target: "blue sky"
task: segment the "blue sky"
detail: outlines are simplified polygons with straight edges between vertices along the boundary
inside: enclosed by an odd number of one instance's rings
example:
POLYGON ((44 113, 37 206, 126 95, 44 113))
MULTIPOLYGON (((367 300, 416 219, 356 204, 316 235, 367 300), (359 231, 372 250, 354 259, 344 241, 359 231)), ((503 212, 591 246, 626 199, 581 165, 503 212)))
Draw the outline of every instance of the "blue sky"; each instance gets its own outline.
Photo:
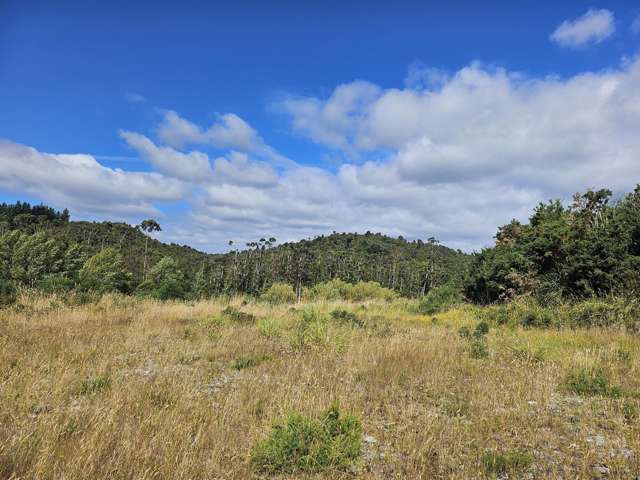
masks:
POLYGON ((624 193, 640 180, 640 149, 634 135, 640 125, 638 46, 640 42, 640 5, 636 2, 347 2, 100 2, 0 1, 0 200, 30 199, 69 208, 75 218, 138 220, 153 215, 165 226, 161 238, 213 251, 222 250, 230 238, 242 243, 269 234, 281 240, 293 240, 333 231, 377 231, 414 238, 437 237, 452 246, 470 250, 489 244, 497 226, 515 217, 524 218, 535 203, 554 197, 568 198, 575 190, 606 185, 624 193))

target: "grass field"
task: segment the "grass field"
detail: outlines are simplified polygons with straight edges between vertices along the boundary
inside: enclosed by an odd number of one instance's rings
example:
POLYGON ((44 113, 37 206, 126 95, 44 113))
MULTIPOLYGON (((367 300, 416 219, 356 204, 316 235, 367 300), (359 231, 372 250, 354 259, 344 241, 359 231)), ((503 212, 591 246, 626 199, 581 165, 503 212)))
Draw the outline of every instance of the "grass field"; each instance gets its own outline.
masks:
POLYGON ((412 314, 412 301, 353 303, 340 302, 274 306, 238 299, 191 303, 164 303, 106 296, 98 303, 68 307, 52 298, 23 298, 20 306, 0 311, 0 479, 240 479, 265 477, 288 478, 568 478, 633 478, 640 473, 640 337, 619 329, 542 330, 491 326, 487 334, 475 333, 479 321, 470 308, 455 309, 435 316, 412 314), (268 438, 274 423, 295 412, 314 419, 337 401, 341 412, 355 416, 361 423, 363 441, 357 457, 346 465, 330 465, 316 474, 299 471, 267 472, 254 461, 256 445, 268 438))

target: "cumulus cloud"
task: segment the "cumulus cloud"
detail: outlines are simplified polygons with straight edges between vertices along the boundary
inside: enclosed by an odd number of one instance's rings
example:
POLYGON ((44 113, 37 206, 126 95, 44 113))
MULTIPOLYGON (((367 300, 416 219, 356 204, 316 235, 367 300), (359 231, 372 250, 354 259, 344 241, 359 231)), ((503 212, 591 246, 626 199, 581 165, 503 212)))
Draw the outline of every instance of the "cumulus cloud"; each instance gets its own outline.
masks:
MULTIPOLYGON (((640 179, 640 60, 629 60, 617 68, 567 77, 535 77, 475 63, 441 77, 406 83, 404 88, 384 88, 369 82, 357 81, 338 86, 326 97, 286 97, 278 107, 290 118, 292 130, 347 161, 330 170, 291 162, 276 169, 264 155, 245 149, 247 142, 220 142, 228 151, 211 161, 206 153, 183 150, 187 144, 203 143, 209 132, 176 114, 169 117, 184 144, 158 145, 145 136, 124 131, 122 135, 158 173, 134 173, 108 169, 86 155, 47 155, 25 147, 6 143, 0 150, 0 187, 37 193, 46 199, 55 198, 65 204, 120 205, 130 211, 153 208, 153 201, 188 201, 191 207, 188 215, 169 219, 163 223, 163 239, 221 251, 229 239, 239 244, 272 234, 283 242, 336 231, 375 231, 412 238, 436 237, 452 247, 470 250, 489 244, 498 226, 514 218, 525 219, 537 202, 553 198, 569 199, 573 192, 606 185, 619 193, 630 191, 640 179)), ((220 120, 223 130, 232 124, 220 120)))
POLYGON ((216 122, 207 129, 203 129, 197 125, 183 118, 176 111, 166 111, 161 122, 156 129, 158 137, 166 144, 176 148, 181 148, 187 145, 208 144, 218 148, 228 148, 246 151, 252 150, 263 143, 257 133, 250 125, 237 115, 230 113, 219 115, 216 122))
POLYGON ((575 48, 588 44, 596 44, 601 42, 610 37, 615 31, 615 26, 614 15, 611 11, 604 9, 590 9, 582 16, 574 20, 566 20, 556 28, 550 37, 551 40, 563 46, 575 48))
POLYGON ((112 169, 102 166, 91 155, 77 154, 68 155, 42 153, 33 148, 0 139, 0 189, 16 192, 25 192, 38 198, 43 198, 60 207, 71 207, 75 212, 100 216, 112 215, 118 218, 142 215, 157 215, 160 211, 154 206, 154 202, 171 202, 179 200, 187 194, 187 190, 183 184, 177 181, 168 179, 157 173, 126 172, 119 169, 112 169))
POLYGON ((182 153, 170 147, 158 147, 151 140, 145 136, 137 133, 126 131, 121 131, 120 136, 126 141, 129 146, 133 148, 138 152, 142 159, 153 165, 158 171, 171 177, 196 183, 210 179, 212 172, 207 155, 201 152, 194 151, 189 153, 182 153))

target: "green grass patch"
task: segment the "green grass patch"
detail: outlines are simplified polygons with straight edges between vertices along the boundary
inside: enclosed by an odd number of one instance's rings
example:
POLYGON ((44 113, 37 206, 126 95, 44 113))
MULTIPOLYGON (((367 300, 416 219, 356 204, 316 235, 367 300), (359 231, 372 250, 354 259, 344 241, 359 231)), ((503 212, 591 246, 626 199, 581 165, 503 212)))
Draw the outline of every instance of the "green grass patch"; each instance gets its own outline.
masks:
POLYGON ((481 459, 482 468, 485 474, 490 477, 502 477, 507 474, 518 474, 524 472, 532 465, 534 458, 529 452, 517 451, 499 452, 491 451, 484 453, 481 459))
POLYGON ((86 379, 81 381, 76 391, 77 395, 93 395, 109 389, 111 386, 111 379, 109 375, 105 374, 104 375, 100 375, 93 378, 86 379))

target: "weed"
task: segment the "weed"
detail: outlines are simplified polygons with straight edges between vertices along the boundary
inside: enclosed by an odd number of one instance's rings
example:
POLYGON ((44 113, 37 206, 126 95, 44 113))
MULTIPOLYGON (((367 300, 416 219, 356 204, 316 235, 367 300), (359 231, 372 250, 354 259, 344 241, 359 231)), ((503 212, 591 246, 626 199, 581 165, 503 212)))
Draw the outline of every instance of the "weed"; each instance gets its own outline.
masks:
POLYGON ((269 359, 269 357, 265 355, 259 355, 257 356, 242 356, 237 358, 232 361, 231 366, 233 368, 236 370, 240 370, 256 366, 260 364, 269 359))
POLYGON ((479 339, 483 338, 485 336, 489 333, 489 324, 485 321, 481 321, 476 327, 473 334, 474 338, 479 339))
POLYGON ((330 314, 331 318, 339 322, 339 323, 357 327, 363 327, 365 322, 354 313, 346 310, 333 310, 330 314))
POLYGON ((100 375, 93 378, 82 380, 79 385, 77 389, 77 395, 93 395, 101 392, 110 388, 111 386, 111 379, 109 375, 105 374, 104 375, 100 375))
POLYGON ((486 341, 482 338, 476 338, 472 340, 471 345, 470 354, 472 358, 477 359, 483 359, 489 357, 489 352, 488 347, 486 341))

